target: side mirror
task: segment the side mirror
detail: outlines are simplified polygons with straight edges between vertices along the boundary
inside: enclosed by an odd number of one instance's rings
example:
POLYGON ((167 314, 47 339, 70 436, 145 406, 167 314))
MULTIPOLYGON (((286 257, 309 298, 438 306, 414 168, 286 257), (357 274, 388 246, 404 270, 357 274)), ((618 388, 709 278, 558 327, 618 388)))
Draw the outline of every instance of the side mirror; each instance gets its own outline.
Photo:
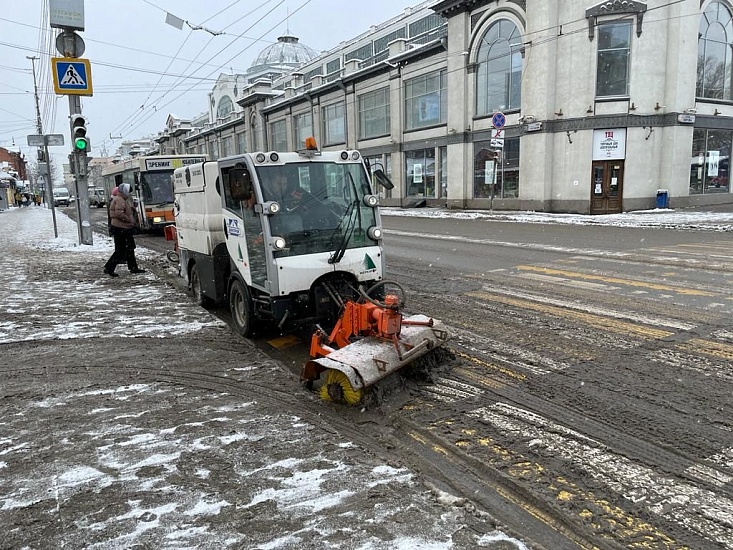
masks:
POLYGON ((377 169, 373 171, 373 176, 376 181, 387 190, 392 190, 394 187, 394 185, 386 174, 381 169, 377 169))
POLYGON ((250 199, 252 195, 252 185, 250 175, 246 168, 233 168, 228 175, 229 190, 232 198, 239 201, 246 201, 250 199))

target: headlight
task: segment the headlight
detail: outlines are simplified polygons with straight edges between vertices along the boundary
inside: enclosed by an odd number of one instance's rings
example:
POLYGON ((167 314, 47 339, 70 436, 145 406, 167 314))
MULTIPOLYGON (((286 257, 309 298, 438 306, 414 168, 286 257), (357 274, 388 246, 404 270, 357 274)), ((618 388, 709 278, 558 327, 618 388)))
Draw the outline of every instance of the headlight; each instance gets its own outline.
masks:
POLYGON ((271 242, 271 244, 272 248, 278 251, 286 248, 286 242, 284 238, 283 237, 275 236, 277 237, 272 237, 271 242))
POLYGON ((342 151, 340 156, 342 160, 347 161, 349 157, 349 155, 347 151, 342 151))
POLYGON ((272 152, 270 155, 270 160, 273 162, 278 162, 279 158, 279 156, 276 152, 272 152))
POLYGON ((161 217, 154 217, 153 219, 153 223, 161 223, 165 221, 165 218, 161 217))
POLYGON ((262 153, 258 153, 256 156, 256 160, 258 163, 262 163, 265 162, 266 158, 264 154, 262 153))
POLYGON ((372 208, 376 207, 379 203, 379 199, 378 196, 374 195, 365 195, 363 198, 363 203, 367 206, 372 208))
POLYGON ((371 240, 377 240, 381 239, 382 235, 382 229, 377 226, 373 226, 368 229, 367 234, 371 240))
POLYGON ((352 160, 358 160, 360 156, 360 155, 358 151, 354 151, 352 154, 352 160))

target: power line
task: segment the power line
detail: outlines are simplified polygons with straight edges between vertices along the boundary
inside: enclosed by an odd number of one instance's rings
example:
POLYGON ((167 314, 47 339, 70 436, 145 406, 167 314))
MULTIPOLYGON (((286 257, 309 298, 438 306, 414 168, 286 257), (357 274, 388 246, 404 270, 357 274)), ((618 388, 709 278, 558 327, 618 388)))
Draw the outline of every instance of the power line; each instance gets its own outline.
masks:
MULTIPOLYGON (((156 105, 153 105, 154 113, 159 102, 181 84, 190 77, 186 78, 181 78, 175 82, 162 94, 155 100, 156 105)), ((136 118, 142 116, 145 109, 145 107, 141 105, 141 109, 137 111, 114 129, 113 132, 121 131, 128 120, 132 119, 131 125, 133 124, 136 118)), ((259 5, 245 14, 238 20, 233 21, 229 26, 225 27, 226 30, 237 22, 247 17, 261 8, 268 4, 272 0, 266 0, 265 2, 259 5)), ((205 46, 199 51, 194 60, 198 58, 213 40, 212 36, 205 46)), ((206 62, 193 71, 196 72, 203 66, 207 64, 221 53, 222 49, 213 56, 206 62)), ((246 32, 263 19, 261 18, 244 31, 246 32)), ((192 65, 193 61, 184 68, 184 73, 192 65)), ((218 66, 209 76, 220 69, 218 66)), ((224 48, 224 49, 230 45, 231 43, 224 48)), ((149 117, 144 120, 149 120, 149 117)), ((232 43, 237 40, 236 38, 232 43)))

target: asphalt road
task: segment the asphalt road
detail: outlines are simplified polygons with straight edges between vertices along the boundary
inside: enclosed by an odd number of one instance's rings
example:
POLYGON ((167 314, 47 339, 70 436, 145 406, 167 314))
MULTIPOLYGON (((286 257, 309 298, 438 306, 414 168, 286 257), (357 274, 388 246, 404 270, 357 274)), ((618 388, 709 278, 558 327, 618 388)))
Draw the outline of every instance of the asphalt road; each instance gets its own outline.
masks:
MULTIPOLYGON (((388 278, 399 281, 408 291, 407 310, 443 319, 454 336, 449 347, 457 359, 411 389, 414 401, 381 405, 390 430, 390 449, 439 484, 469 497, 505 524, 550 548, 733 548, 733 370, 733 237, 729 234, 653 229, 547 225, 384 217, 388 278)), ((297 363, 305 344, 269 348, 274 357, 297 363)), ((165 252, 172 246, 161 238, 139 237, 138 244, 165 252)))
POLYGON ((426 439, 424 453, 439 454, 430 447, 438 443, 465 463, 487 467, 500 474, 498 484, 520 506, 586 548, 733 548, 733 425, 731 421, 733 341, 733 237, 729 234, 646 229, 384 218, 389 276, 400 280, 411 293, 408 308, 445 320, 456 334, 451 347, 464 362, 435 384, 425 386, 421 402, 400 417, 436 437, 426 439))

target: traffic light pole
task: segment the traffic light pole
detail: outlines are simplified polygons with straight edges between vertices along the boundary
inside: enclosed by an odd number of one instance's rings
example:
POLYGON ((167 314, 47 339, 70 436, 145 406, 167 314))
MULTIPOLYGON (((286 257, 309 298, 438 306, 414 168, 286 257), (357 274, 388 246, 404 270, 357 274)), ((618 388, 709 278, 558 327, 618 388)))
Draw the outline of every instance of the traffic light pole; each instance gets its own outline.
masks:
MULTIPOLYGON (((78 151, 75 146, 72 153, 74 161, 73 166, 75 174, 75 189, 77 204, 78 224, 80 244, 93 245, 93 238, 88 190, 87 151, 78 151)), ((69 95, 70 131, 72 138, 72 147, 74 142, 74 128, 73 123, 74 115, 81 114, 81 98, 77 95, 69 95)), ((71 57, 76 57, 76 36, 73 30, 64 29, 64 44, 67 54, 71 57)))

